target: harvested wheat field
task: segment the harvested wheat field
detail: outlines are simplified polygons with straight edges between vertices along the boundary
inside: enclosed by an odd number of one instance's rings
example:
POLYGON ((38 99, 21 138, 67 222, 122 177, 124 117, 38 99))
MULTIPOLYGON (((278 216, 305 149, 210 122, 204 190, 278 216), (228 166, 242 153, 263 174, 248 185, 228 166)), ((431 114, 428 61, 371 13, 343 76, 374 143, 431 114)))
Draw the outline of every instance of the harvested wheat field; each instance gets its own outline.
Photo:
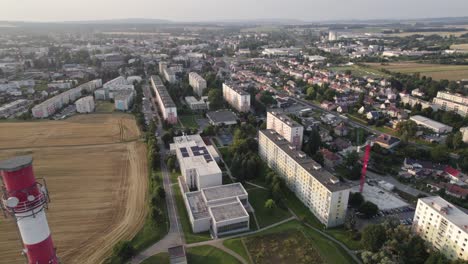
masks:
MULTIPOLYGON (((146 213, 147 168, 145 143, 138 141, 139 131, 133 118, 129 115, 88 115, 75 117, 65 121, 52 121, 21 123, 0 123, 0 159, 18 154, 32 154, 34 159, 33 165, 36 177, 46 179, 51 198, 48 213, 48 218, 53 238, 59 256, 64 263, 101 263, 110 253, 114 244, 123 239, 131 239, 143 225, 146 213)), ((14 223, 10 217, 6 222, 2 219, 0 225, 0 263, 24 263, 24 259, 19 254, 21 247, 14 223)))
POLYGON ((453 65, 431 64, 423 64, 412 62, 396 62, 394 63, 387 63, 383 65, 379 63, 368 63, 366 64, 376 69, 385 69, 394 72, 398 72, 408 74, 420 73, 421 76, 425 76, 433 78, 435 80, 439 80, 444 79, 457 81, 462 79, 466 79, 468 75, 468 65, 453 65))

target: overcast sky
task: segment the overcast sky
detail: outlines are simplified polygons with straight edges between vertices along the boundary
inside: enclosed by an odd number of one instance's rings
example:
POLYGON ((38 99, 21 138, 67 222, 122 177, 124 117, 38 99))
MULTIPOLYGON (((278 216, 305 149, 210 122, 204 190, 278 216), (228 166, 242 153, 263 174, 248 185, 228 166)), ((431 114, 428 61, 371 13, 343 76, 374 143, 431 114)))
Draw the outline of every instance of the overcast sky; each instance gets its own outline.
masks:
POLYGON ((61 21, 94 20, 124 18, 143 18, 166 19, 178 21, 207 21, 229 19, 254 19, 277 18, 299 19, 308 21, 350 19, 403 18, 412 18, 468 16, 468 0, 163 0, 11 0, 0 0, 0 20, 45 21, 61 21))

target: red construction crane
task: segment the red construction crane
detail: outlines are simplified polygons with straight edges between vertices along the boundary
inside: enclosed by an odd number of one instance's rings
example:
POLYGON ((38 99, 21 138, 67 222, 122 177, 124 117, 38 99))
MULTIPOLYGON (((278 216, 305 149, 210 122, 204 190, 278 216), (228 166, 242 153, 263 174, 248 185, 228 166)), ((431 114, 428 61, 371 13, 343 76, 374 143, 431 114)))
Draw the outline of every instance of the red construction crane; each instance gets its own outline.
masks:
POLYGON ((364 192, 363 191, 363 188, 365 183, 365 179, 367 170, 368 162, 370 158, 371 145, 370 142, 368 142, 365 148, 365 153, 363 159, 363 165, 361 173, 360 184, 360 193, 364 192))

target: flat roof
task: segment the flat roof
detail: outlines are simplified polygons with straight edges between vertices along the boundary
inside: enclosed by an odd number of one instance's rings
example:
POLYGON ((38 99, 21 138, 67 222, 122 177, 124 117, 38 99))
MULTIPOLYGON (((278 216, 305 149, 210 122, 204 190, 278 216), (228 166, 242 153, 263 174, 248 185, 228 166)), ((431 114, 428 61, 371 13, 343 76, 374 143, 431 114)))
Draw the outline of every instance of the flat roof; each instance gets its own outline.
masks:
POLYGON ((342 182, 336 177, 326 170, 318 163, 308 156, 303 152, 297 149, 281 136, 273 130, 269 129, 258 131, 264 135, 268 138, 288 155, 292 158, 313 177, 317 180, 331 192, 339 191, 351 188, 350 185, 342 182))
POLYGON ((155 75, 154 75, 150 77, 153 80, 154 84, 152 83, 153 88, 155 89, 161 99, 162 102, 164 106, 164 108, 171 107, 176 107, 175 103, 174 102, 163 83, 159 76, 155 75))
MULTIPOLYGON (((362 194, 366 201, 370 201, 378 206, 380 210, 386 210, 408 206, 408 203, 407 203, 398 197, 394 195, 390 192, 384 189, 377 186, 372 186, 366 183, 365 183, 362 194)), ((355 193, 359 192, 359 185, 353 187, 351 191, 355 193)))
POLYGON ((32 164, 33 159, 31 155, 26 155, 24 156, 18 156, 4 160, 0 161, 0 170, 5 171, 16 171, 26 167, 32 164))
POLYGON ((196 220, 210 217, 208 210, 208 207, 205 201, 201 192, 202 191, 194 191, 196 192, 191 192, 185 193, 189 206, 189 208, 194 219, 196 220))
POLYGON ((243 89, 232 83, 224 83, 226 86, 240 95, 249 95, 249 93, 243 90, 243 89))
POLYGON ((176 246, 168 248, 168 252, 171 259, 172 258, 184 257, 186 256, 185 249, 183 245, 178 245, 180 246, 176 246))
POLYGON ((270 110, 267 113, 272 115, 276 117, 281 121, 290 127, 302 127, 302 125, 285 114, 281 112, 270 110))
POLYGON ((174 137, 174 142, 171 146, 171 149, 176 151, 178 158, 179 163, 181 167, 186 169, 189 168, 196 169, 198 174, 198 175, 202 176, 207 174, 222 173, 219 167, 215 161, 206 145, 201 137, 197 134, 198 135, 189 135, 174 137))
POLYGON ((240 201, 235 201, 237 202, 215 206, 210 207, 209 209, 213 217, 216 222, 219 222, 231 219, 234 219, 242 217, 247 217, 249 216, 244 207, 240 201))
POLYGON ((222 123, 235 122, 237 121, 237 117, 236 116, 232 111, 226 110, 218 110, 220 111, 215 111, 209 112, 206 114, 207 116, 212 122, 217 123, 222 123))
POLYGON ((436 121, 426 117, 419 115, 414 115, 409 118, 417 123, 422 124, 428 127, 436 129, 448 128, 452 128, 452 127, 436 121))
POLYGON ((439 196, 433 196, 431 197, 420 198, 419 201, 420 201, 434 209, 439 212, 447 219, 452 223, 456 225, 461 229, 467 232, 468 220, 468 215, 457 207, 450 203, 445 200, 439 196))
POLYGON ((206 198, 207 202, 215 201, 216 200, 228 198, 235 197, 243 195, 247 195, 247 193, 241 183, 231 183, 233 184, 229 184, 212 187, 204 188, 200 191, 202 191, 205 198, 206 198))

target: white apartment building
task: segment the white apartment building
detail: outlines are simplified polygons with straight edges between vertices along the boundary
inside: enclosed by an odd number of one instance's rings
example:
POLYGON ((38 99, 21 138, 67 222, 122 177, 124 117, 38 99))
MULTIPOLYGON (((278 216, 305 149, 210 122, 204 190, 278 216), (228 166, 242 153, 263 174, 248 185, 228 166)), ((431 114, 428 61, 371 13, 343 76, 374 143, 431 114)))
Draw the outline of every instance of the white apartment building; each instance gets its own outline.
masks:
POLYGON ((178 120, 177 117, 177 109, 175 104, 169 94, 166 88, 163 84, 159 76, 153 75, 151 77, 151 81, 152 87, 156 95, 156 100, 164 120, 171 124, 176 124, 178 120))
POLYGON ((409 104, 412 107, 417 104, 420 104, 422 109, 429 108, 429 107, 436 111, 438 110, 438 107, 430 102, 425 101, 415 97, 407 95, 403 95, 405 96, 401 96, 401 102, 405 104, 409 104))
POLYGON ((193 96, 187 96, 186 98, 185 96, 185 101, 191 110, 196 110, 194 111, 201 110, 207 110, 209 105, 208 98, 207 96, 202 97, 200 100, 198 100, 193 96))
POLYGON ((167 82, 171 83, 172 84, 176 82, 176 76, 174 71, 170 68, 165 68, 163 71, 163 75, 167 82))
POLYGON ((198 74, 194 72, 190 72, 189 75, 189 83, 192 87, 194 91, 198 96, 202 96, 203 92, 203 90, 207 88, 207 84, 205 79, 203 78, 198 74))
POLYGON ((114 98, 114 106, 116 110, 125 111, 131 110, 130 109, 133 102, 134 94, 135 93, 131 90, 124 90, 116 92, 115 91, 114 98))
POLYGON ((200 135, 196 134, 197 135, 191 135, 174 137, 174 143, 170 145, 171 152, 175 152, 183 178, 189 189, 194 190, 199 190, 203 188, 222 185, 222 173, 213 157, 200 135))
POLYGON ((295 146, 300 150, 302 145, 303 139, 303 135, 304 127, 286 115, 282 113, 273 111, 267 111, 267 128, 275 131, 287 140, 291 144, 295 146))
POLYGON ((322 223, 327 227, 332 227, 344 224, 345 220, 350 189, 350 186, 340 182, 339 179, 323 168, 319 164, 302 152, 298 150, 275 131, 266 129, 259 131, 259 155, 267 163, 269 167, 277 172, 279 176, 283 178, 287 185, 318 219, 322 223))
POLYGON ((7 118, 11 116, 14 116, 28 109, 29 106, 32 102, 28 100, 24 99, 19 99, 4 105, 0 106, 0 117, 3 118, 7 118))
POLYGON ((89 113, 94 112, 95 108, 95 104, 93 96, 87 96, 77 100, 75 103, 76 107, 76 111, 79 113, 89 113))
POLYGON ((451 259, 457 259, 468 260, 468 215, 450 203, 438 196, 420 198, 418 201, 413 223, 412 230, 428 243, 435 249, 439 251, 451 259))
POLYGON ((61 109, 65 105, 73 102, 82 96, 82 91, 85 90, 91 92, 102 84, 102 80, 98 79, 86 83, 79 86, 66 91, 51 98, 39 104, 32 108, 32 113, 35 118, 46 118, 52 115, 57 111, 61 109))
POLYGON ((71 89, 73 85, 73 82, 55 81, 57 82, 54 82, 47 84, 48 88, 66 89, 71 89))
POLYGON ((248 112, 250 109, 250 94, 246 92, 240 88, 230 85, 223 83, 223 98, 234 108, 240 112, 248 112))
POLYGON ((439 109, 448 111, 452 111, 457 113, 464 117, 468 115, 468 97, 458 94, 454 94, 446 92, 440 91, 439 91, 436 98, 433 99, 433 104, 437 105, 439 109))
POLYGON ((188 213, 192 229, 194 233, 209 231, 214 238, 223 235, 241 232, 249 230, 249 215, 246 209, 250 207, 248 200, 248 194, 240 182, 231 184, 223 185, 213 187, 203 188, 199 191, 189 192, 185 192, 183 196, 185 205, 188 213))

